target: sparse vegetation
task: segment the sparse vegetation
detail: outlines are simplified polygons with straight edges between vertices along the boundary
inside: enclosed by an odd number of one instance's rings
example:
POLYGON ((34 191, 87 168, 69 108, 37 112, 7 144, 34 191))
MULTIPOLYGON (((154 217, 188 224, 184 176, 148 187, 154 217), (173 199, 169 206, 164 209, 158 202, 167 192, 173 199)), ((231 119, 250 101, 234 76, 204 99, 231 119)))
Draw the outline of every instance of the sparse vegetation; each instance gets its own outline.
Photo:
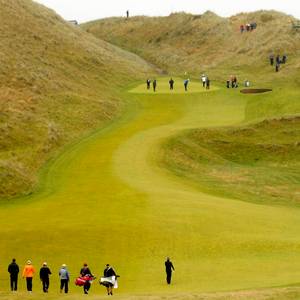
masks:
POLYGON ((94 129, 105 125, 119 114, 122 108, 122 104, 117 91, 122 85, 143 77, 146 72, 154 72, 148 64, 134 55, 94 38, 79 28, 69 24, 48 9, 29 0, 0 0, 0 17, 2 25, 0 29, 1 40, 0 53, 0 143, 1 147, 0 158, 0 198, 6 198, 31 193, 37 184, 37 172, 46 161, 60 152, 65 145, 76 140, 94 129))

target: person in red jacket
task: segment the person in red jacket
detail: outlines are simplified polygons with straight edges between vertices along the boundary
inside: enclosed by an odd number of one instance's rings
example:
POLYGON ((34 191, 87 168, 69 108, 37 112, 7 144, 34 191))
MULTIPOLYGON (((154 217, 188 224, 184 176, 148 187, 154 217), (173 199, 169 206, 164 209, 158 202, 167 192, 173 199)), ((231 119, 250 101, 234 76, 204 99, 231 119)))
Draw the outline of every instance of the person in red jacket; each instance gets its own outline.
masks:
POLYGON ((25 266, 23 270, 23 278, 26 278, 27 291, 30 293, 32 292, 32 285, 33 277, 35 273, 35 269, 32 264, 31 260, 28 260, 26 265, 25 266))

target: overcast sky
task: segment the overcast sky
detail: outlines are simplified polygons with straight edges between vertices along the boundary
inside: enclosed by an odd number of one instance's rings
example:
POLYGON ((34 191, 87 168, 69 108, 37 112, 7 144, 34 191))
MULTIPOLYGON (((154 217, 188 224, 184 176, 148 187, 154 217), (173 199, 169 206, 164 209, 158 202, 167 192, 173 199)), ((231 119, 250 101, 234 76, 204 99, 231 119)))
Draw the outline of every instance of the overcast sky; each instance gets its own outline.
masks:
POLYGON ((242 12, 246 12, 264 9, 273 9, 291 14, 300 19, 300 0, 238 0, 234 1, 230 0, 34 0, 53 9, 64 18, 68 20, 75 19, 81 22, 113 16, 124 16, 128 9, 131 15, 142 15, 157 16, 168 15, 173 12, 183 11, 198 14, 210 10, 221 16, 230 16, 242 12))

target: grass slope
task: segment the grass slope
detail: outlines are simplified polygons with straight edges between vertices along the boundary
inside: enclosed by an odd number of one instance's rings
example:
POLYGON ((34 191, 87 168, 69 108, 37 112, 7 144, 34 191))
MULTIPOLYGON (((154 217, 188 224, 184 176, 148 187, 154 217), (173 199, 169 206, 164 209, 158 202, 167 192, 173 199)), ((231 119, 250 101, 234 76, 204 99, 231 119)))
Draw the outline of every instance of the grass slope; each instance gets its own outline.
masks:
POLYGON ((120 99, 116 91, 123 85, 133 80, 144 78, 144 74, 152 71, 148 64, 136 56, 95 38, 80 29, 66 22, 52 11, 29 0, 0 0, 1 37, 0 56, 0 175, 0 197, 8 197, 31 192, 37 183, 37 171, 49 158, 54 156, 66 144, 79 138, 96 127, 102 126, 116 116, 121 110, 120 99))
MULTIPOLYGON (((177 298, 188 291, 190 297, 208 292, 240 290, 297 284, 299 275, 300 221, 299 210, 293 207, 277 207, 250 203, 204 194, 200 188, 162 168, 157 159, 163 154, 161 145, 168 136, 197 127, 219 127, 240 124, 245 118, 248 96, 237 93, 228 97, 226 102, 221 96, 225 90, 218 90, 207 93, 142 95, 124 92, 123 98, 127 100, 127 110, 120 119, 69 149, 54 162, 45 169, 42 175, 43 187, 37 194, 17 201, 2 203, 0 213, 0 233, 5 246, 0 248, 0 268, 4 271, 11 256, 16 256, 20 264, 31 258, 36 266, 46 259, 54 272, 51 290, 53 300, 61 297, 55 294, 59 286, 54 275, 61 263, 67 263, 72 275, 72 282, 83 262, 87 260, 95 274, 101 274, 104 264, 108 262, 114 265, 121 276, 119 294, 124 298, 130 298, 132 294, 151 295, 158 298, 168 296, 177 298), (164 257, 171 255, 176 268, 173 285, 168 288, 164 282, 164 257), (15 222, 7 222, 7 216, 15 222)), ((0 287, 3 291, 8 285, 8 277, 3 271, 0 275, 0 287)), ((103 288, 96 284, 92 287, 92 294, 103 294, 103 288)), ((81 290, 72 286, 73 299, 80 299, 81 290)), ((34 281, 35 291, 38 287, 37 277, 34 281)), ((285 292, 276 291, 274 297, 285 292)))
POLYGON ((269 77, 268 66, 268 57, 271 52, 283 54, 284 51, 293 62, 288 68, 295 71, 299 66, 299 48, 300 42, 299 33, 292 30, 292 21, 296 21, 293 17, 274 11, 260 11, 252 13, 241 14, 227 18, 222 18, 208 11, 202 15, 193 15, 182 13, 171 14, 167 17, 134 17, 129 19, 119 18, 111 18, 90 22, 82 25, 84 29, 98 37, 136 53, 159 66, 170 72, 180 74, 186 71, 198 74, 202 72, 210 72, 214 78, 225 80, 232 72, 242 76, 246 76, 252 80, 256 78, 257 74, 264 74, 269 77), (258 22, 258 29, 250 33, 239 34, 239 25, 254 21, 258 22), (259 66, 259 72, 254 71, 259 66))
POLYGON ((170 140, 166 145, 166 151, 164 159, 168 167, 181 176, 187 177, 197 182, 207 192, 259 203, 267 203, 294 205, 300 205, 300 176, 299 172, 300 152, 300 117, 292 117, 264 121, 253 125, 234 128, 208 129, 197 129, 170 140))

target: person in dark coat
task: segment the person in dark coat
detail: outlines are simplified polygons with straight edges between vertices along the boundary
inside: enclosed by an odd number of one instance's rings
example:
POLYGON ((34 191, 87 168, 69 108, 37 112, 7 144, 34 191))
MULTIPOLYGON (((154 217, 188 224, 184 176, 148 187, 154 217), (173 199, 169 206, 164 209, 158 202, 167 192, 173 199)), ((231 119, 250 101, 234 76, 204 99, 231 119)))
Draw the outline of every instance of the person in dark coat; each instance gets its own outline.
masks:
POLYGON ((170 88, 170 90, 173 90, 174 88, 174 80, 171 78, 169 82, 170 88))
POLYGON ((165 263, 165 267, 167 276, 166 281, 167 279, 167 284, 171 284, 172 271, 175 271, 175 269, 171 261, 170 262, 170 258, 168 257, 165 263))
POLYGON ((230 88, 230 80, 227 80, 226 83, 226 87, 229 88, 230 88))
MULTIPOLYGON (((104 277, 108 277, 117 276, 113 268, 108 264, 107 264, 105 269, 104 270, 104 277)), ((113 284, 108 282, 104 285, 106 286, 108 295, 113 295, 113 284)))
POLYGON ((276 64, 280 65, 281 61, 279 53, 276 57, 276 64))
POLYGON ((272 53, 269 58, 270 60, 270 65, 273 66, 274 64, 274 56, 272 53))
POLYGON ((8 267, 8 271, 10 274, 10 281, 11 291, 17 291, 18 280, 19 268, 19 267, 16 262, 16 259, 12 259, 11 265, 10 263, 8 267))
POLYGON ((50 283, 49 275, 51 275, 52 274, 46 262, 44 262, 43 265, 40 270, 40 279, 42 282, 43 291, 44 293, 48 293, 48 291, 50 283))
POLYGON ((155 92, 156 91, 157 83, 156 79, 154 79, 153 82, 153 91, 155 92))
POLYGON ((282 63, 285 64, 287 60, 287 56, 285 53, 282 58, 282 63))
MULTIPOLYGON (((91 272, 87 264, 85 262, 83 266, 83 267, 80 271, 80 273, 81 277, 90 276, 91 278, 94 277, 91 272)), ((88 294, 88 292, 91 286, 91 284, 89 280, 87 280, 84 285, 83 287, 84 291, 84 294, 88 294)))
POLYGON ((207 76, 206 83, 206 89, 209 90, 210 88, 210 80, 207 76))
POLYGON ((190 80, 189 79, 185 79, 187 80, 184 80, 184 85, 185 91, 188 91, 188 85, 190 80))
POLYGON ((150 89, 151 81, 150 79, 147 79, 146 83, 147 85, 147 89, 149 90, 150 89))

